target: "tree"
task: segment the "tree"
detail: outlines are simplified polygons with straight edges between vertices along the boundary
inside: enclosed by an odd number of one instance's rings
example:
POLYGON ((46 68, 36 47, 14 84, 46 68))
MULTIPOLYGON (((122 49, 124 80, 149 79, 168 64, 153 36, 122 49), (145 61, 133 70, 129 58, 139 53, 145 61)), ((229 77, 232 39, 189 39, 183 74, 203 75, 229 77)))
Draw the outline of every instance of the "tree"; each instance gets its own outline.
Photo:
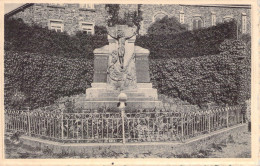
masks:
POLYGON ((156 35, 163 35, 174 34, 180 32, 186 31, 187 30, 186 25, 181 24, 175 17, 168 18, 168 16, 166 16, 160 20, 158 20, 154 23, 148 28, 148 33, 149 35, 153 34, 156 35))
POLYGON ((140 23, 143 19, 142 18, 141 4, 138 4, 137 7, 137 11, 131 11, 124 12, 124 14, 123 18, 120 18, 119 14, 120 6, 117 4, 106 4, 105 7, 107 11, 109 16, 108 15, 107 25, 109 26, 122 25, 135 26, 137 27, 137 31, 139 31, 140 27, 140 23))

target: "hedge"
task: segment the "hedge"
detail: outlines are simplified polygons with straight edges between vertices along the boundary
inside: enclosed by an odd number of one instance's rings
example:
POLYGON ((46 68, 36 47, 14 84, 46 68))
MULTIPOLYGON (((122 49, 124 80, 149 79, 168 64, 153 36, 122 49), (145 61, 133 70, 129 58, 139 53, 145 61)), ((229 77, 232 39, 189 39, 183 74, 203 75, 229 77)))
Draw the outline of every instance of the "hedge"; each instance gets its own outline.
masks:
POLYGON ((5 19, 5 50, 8 51, 29 52, 34 53, 48 54, 50 56, 60 56, 72 58, 93 58, 93 52, 95 48, 98 48, 108 44, 107 37, 107 32, 104 27, 96 27, 96 35, 88 35, 81 32, 77 32, 77 34, 73 36, 68 35, 66 32, 59 32, 51 31, 46 28, 43 28, 37 25, 32 25, 30 26, 21 21, 13 19, 5 19))
POLYGON ((153 34, 142 36, 138 36, 136 40, 136 45, 146 48, 150 50, 151 58, 182 58, 195 57, 207 55, 214 55, 220 53, 219 46, 225 39, 234 39, 236 36, 236 24, 235 20, 230 22, 224 23, 208 28, 191 31, 187 31, 174 34, 169 34, 165 33, 164 35, 158 32, 159 35, 153 34))
MULTIPOLYGON (((250 66, 251 62, 249 49, 245 49, 244 42, 236 40, 227 40, 220 46, 221 53, 217 55, 205 56, 188 58, 150 59, 150 73, 153 86, 158 89, 159 93, 173 97, 177 97, 190 103, 195 104, 201 107, 205 107, 209 103, 213 102, 219 105, 234 105, 244 101, 250 98, 250 83, 251 79, 250 72, 250 66)), ((5 106, 14 108, 24 106, 36 107, 50 105, 57 99, 61 97, 85 93, 85 89, 89 87, 93 79, 93 60, 79 59, 74 59, 52 56, 47 56, 31 53, 19 53, 6 50, 5 55, 5 106)))
POLYGON ((32 53, 21 53, 9 51, 5 51, 4 60, 5 69, 4 73, 5 81, 5 107, 11 107, 16 108, 28 106, 35 108, 35 107, 44 106, 51 104, 60 97, 75 95, 73 94, 85 93, 85 89, 89 87, 92 81, 93 73, 93 60, 79 59, 73 59, 61 57, 53 56, 46 56, 38 54, 32 53))
POLYGON ((150 72, 153 85, 158 89, 159 93, 174 97, 178 97, 183 100, 187 101, 192 104, 195 104, 201 107, 206 107, 208 103, 215 103, 218 105, 234 105, 244 101, 250 98, 251 76, 251 62, 250 53, 246 51, 244 42, 237 40, 226 40, 221 46, 222 53, 215 55, 187 58, 165 59, 153 59, 150 63, 150 72))
MULTIPOLYGON (((250 36, 244 36, 241 38, 247 42, 246 49, 243 41, 233 40, 224 40, 234 38, 234 22, 230 22, 205 29, 181 33, 173 36, 165 36, 159 37, 155 35, 146 36, 137 38, 136 44, 150 49, 152 58, 165 57, 171 57, 166 59, 162 58, 156 59, 151 59, 150 64, 151 80, 160 93, 174 97, 178 97, 191 103, 196 104, 202 107, 209 102, 214 102, 221 105, 226 104, 233 105, 250 98, 250 52, 251 48, 250 40, 250 36), (210 55, 208 56, 198 56, 200 55, 210 55)), ((101 35, 91 36, 78 33, 74 36, 70 36, 65 33, 58 33, 41 28, 37 26, 28 26, 23 23, 16 20, 6 20, 5 29, 5 70, 4 74, 5 78, 5 107, 18 107, 25 106, 36 107, 45 106, 53 103, 57 99, 61 97, 84 93, 86 88, 90 86, 93 78, 93 49, 105 45, 107 41, 106 35, 101 35), (86 57, 90 58, 88 61, 86 57)), ((107 33, 104 29, 100 28, 99 34, 107 33)))

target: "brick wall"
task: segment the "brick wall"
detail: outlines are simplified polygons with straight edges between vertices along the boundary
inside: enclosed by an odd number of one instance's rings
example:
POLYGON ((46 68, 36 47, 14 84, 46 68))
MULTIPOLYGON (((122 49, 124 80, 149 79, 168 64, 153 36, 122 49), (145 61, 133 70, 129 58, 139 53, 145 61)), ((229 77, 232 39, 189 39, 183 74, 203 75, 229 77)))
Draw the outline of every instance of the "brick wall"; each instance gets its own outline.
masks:
MULTIPOLYGON (((17 18, 22 18, 25 22, 29 24, 34 23, 41 25, 43 27, 48 27, 48 21, 51 19, 55 19, 62 20, 64 24, 64 30, 71 34, 75 34, 75 32, 80 30, 80 22, 92 22, 96 25, 101 26, 106 26, 106 19, 107 13, 105 9, 105 4, 95 4, 95 10, 84 10, 78 6, 80 4, 66 4, 60 7, 47 4, 35 4, 13 15, 12 17, 17 18)), ((158 5, 144 4, 141 6, 141 10, 143 13, 143 20, 141 24, 140 34, 145 34, 150 25, 153 23, 156 16, 161 17, 168 14, 168 17, 176 17, 179 21, 180 12, 184 12, 184 24, 187 24, 190 30, 192 29, 193 25, 193 20, 195 17, 199 17, 203 20, 202 27, 208 27, 212 25, 211 16, 214 12, 216 16, 216 22, 219 23, 223 21, 223 17, 227 16, 231 16, 238 21, 238 26, 241 30, 242 17, 242 13, 245 13, 247 18, 247 33, 250 33, 251 30, 250 9, 244 8, 232 8, 222 7, 202 6, 180 5, 175 4, 167 5, 158 5)), ((137 10, 137 4, 125 4, 120 6, 121 9, 120 14, 123 15, 123 11, 132 11, 137 10)))

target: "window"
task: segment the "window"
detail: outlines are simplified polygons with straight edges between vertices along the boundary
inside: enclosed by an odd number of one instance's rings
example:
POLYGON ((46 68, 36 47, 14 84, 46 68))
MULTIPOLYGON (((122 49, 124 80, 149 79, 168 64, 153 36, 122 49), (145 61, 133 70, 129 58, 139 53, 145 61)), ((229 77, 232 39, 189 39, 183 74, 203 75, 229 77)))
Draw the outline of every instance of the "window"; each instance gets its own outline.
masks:
POLYGON ((184 11, 184 7, 182 6, 180 6, 180 11, 183 12, 184 11))
POLYGON ((62 20, 50 20, 49 23, 49 29, 51 30, 55 30, 57 32, 63 32, 64 25, 62 20))
POLYGON ((224 16, 223 18, 223 22, 228 22, 233 20, 233 16, 231 15, 227 15, 229 16, 224 16))
POLYGON ((92 23, 85 22, 81 22, 81 29, 84 34, 92 34, 93 36, 94 32, 94 24, 92 23))
POLYGON ((212 13, 211 18, 211 24, 212 26, 216 26, 216 14, 214 13, 212 13))
POLYGON ((162 19, 163 18, 167 16, 169 16, 164 12, 160 12, 156 13, 153 17, 153 22, 155 22, 162 19))
POLYGON ((201 17, 194 17, 193 20, 193 27, 194 31, 196 29, 202 28, 203 26, 203 19, 202 21, 201 17))
POLYGON ((184 24, 184 12, 181 11, 180 14, 180 23, 183 24, 184 24))
POLYGON ((246 13, 242 13, 242 33, 246 33, 247 29, 247 20, 246 13))
POLYGON ((80 8, 90 9, 94 9, 94 4, 80 4, 80 8))

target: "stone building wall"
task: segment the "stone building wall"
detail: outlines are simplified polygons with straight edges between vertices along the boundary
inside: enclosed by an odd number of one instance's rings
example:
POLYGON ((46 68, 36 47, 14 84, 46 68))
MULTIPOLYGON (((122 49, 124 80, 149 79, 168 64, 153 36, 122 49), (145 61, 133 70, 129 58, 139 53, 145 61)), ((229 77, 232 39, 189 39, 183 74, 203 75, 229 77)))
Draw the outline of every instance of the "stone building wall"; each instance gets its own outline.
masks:
MULTIPOLYGON (((246 14, 247 28, 247 33, 250 33, 251 29, 250 9, 246 8, 241 8, 235 7, 229 8, 225 7, 203 6, 180 5, 176 4, 166 5, 158 5, 144 4, 140 6, 143 13, 143 20, 141 24, 140 34, 146 34, 147 30, 156 19, 157 18, 161 18, 166 15, 169 17, 176 17, 179 21, 181 12, 184 16, 184 24, 188 25, 189 30, 193 29, 193 19, 199 17, 203 20, 202 27, 208 27, 212 25, 212 13, 216 14, 216 23, 223 22, 223 17, 230 16, 237 20, 239 29, 241 30, 242 17, 242 13, 246 14)), ((84 9, 79 7, 79 4, 64 4, 64 6, 58 6, 47 4, 35 4, 11 16, 15 18, 20 18, 24 20, 24 22, 29 24, 34 23, 41 25, 43 27, 47 27, 50 19, 62 20, 64 24, 64 31, 66 31, 70 34, 74 34, 80 30, 80 22, 92 22, 96 25, 101 26, 106 26, 106 19, 107 13, 105 8, 105 4, 95 4, 94 10, 90 10, 84 9)), ((132 11, 137 10, 137 4, 123 4, 125 5, 120 5, 121 11, 132 11)))
POLYGON ((23 20, 26 24, 32 24, 34 20, 33 21, 34 15, 34 6, 31 6, 23 10, 18 12, 11 16, 11 18, 14 18, 19 19, 19 18, 23 20))
POLYGON ((105 6, 106 5, 102 4, 95 5, 95 9, 93 10, 86 9, 82 8, 79 7, 79 4, 65 4, 64 6, 60 6, 45 4, 34 4, 34 5, 21 11, 11 17, 18 18, 22 18, 26 24, 27 23, 31 24, 33 23, 37 24, 43 27, 48 27, 49 21, 50 20, 62 20, 64 24, 64 31, 68 32, 68 34, 74 34, 78 31, 80 30, 80 23, 83 22, 87 22, 94 23, 94 25, 102 26, 106 26, 106 20, 105 22, 107 12, 105 10, 105 6))
POLYGON ((144 4, 143 6, 142 4, 141 10, 143 14, 143 22, 140 31, 141 34, 145 34, 150 25, 156 20, 154 20, 155 18, 153 17, 159 16, 163 17, 164 15, 168 15, 168 17, 171 17, 176 16, 176 12, 177 14, 180 10, 180 5, 162 5, 164 4, 156 5, 144 4))
POLYGON ((250 9, 242 8, 237 8, 217 7, 213 7, 193 6, 184 6, 184 9, 185 23, 188 23, 189 28, 192 29, 193 18, 198 16, 202 18, 204 23, 204 27, 209 27, 213 24, 212 23, 211 17, 213 13, 216 15, 216 23, 222 23, 225 16, 230 16, 234 18, 238 23, 238 25, 241 29, 242 17, 242 13, 245 13, 247 18, 247 32, 250 33, 251 27, 250 21, 250 17, 251 13, 250 14, 250 9))
POLYGON ((238 21, 238 25, 241 30, 242 17, 242 13, 245 13, 247 18, 247 33, 250 33, 251 29, 250 14, 251 16, 250 9, 244 8, 236 8, 218 7, 202 6, 180 5, 153 5, 145 4, 144 6, 143 4, 141 9, 143 13, 143 23, 141 30, 141 34, 145 34, 150 25, 155 21, 155 17, 159 14, 163 16, 163 15, 167 15, 169 17, 176 17, 179 21, 180 17, 180 13, 184 13, 184 24, 188 25, 189 30, 193 30, 193 19, 196 17, 200 17, 203 21, 203 27, 208 27, 212 26, 212 14, 213 12, 216 16, 216 23, 220 23, 223 22, 223 17, 227 16, 231 16, 238 21))

